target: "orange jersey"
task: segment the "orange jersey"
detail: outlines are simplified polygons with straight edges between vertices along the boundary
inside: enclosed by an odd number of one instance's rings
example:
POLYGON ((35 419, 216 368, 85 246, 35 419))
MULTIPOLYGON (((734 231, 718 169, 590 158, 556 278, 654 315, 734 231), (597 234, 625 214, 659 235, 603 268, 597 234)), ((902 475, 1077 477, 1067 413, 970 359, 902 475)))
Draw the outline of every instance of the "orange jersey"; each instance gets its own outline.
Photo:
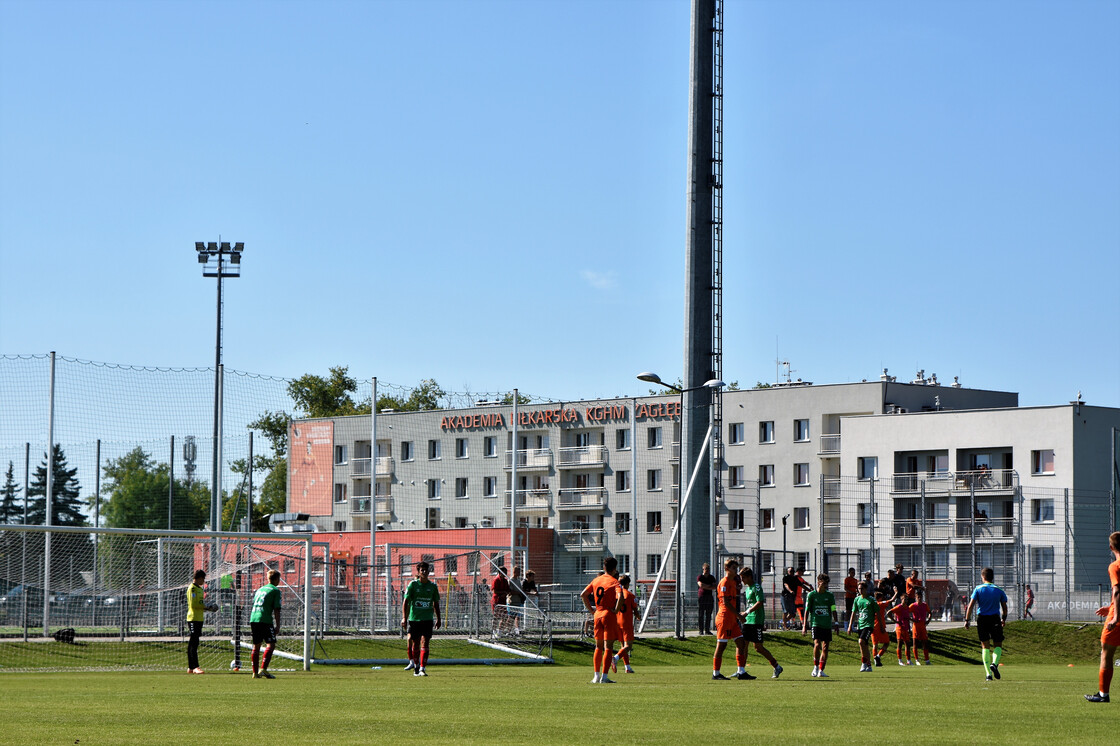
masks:
POLYGON ((619 594, 622 589, 618 579, 608 574, 604 574, 597 577, 590 582, 581 595, 590 595, 594 601, 595 615, 597 619, 605 615, 615 613, 615 607, 618 601, 619 594))
POLYGON ((909 605, 909 609, 913 623, 916 625, 920 624, 924 626, 928 622, 929 616, 929 607, 923 602, 916 602, 909 605))
POLYGON ((718 605, 717 618, 721 618, 725 616, 732 615, 737 616, 738 612, 738 601, 740 584, 738 579, 733 577, 731 578, 725 577, 719 581, 717 588, 717 593, 718 605))
POLYGON ((633 638, 634 621, 638 613, 638 607, 635 595, 624 588, 620 588, 620 592, 623 597, 623 604, 621 609, 617 615, 618 626, 623 635, 623 639, 633 638))
POLYGON ((923 588, 922 580, 918 579, 908 578, 906 581, 906 594, 910 599, 915 597, 914 590, 923 588))
POLYGON ((846 598, 853 598, 858 595, 858 580, 853 577, 846 577, 844 580, 844 589, 846 598))
POLYGON ((877 633, 883 635, 887 635, 886 624, 886 610, 889 605, 889 601, 879 601, 877 604, 879 608, 876 618, 873 625, 873 633, 877 633))
MULTIPOLYGON (((1113 603, 1105 622, 1101 637, 1102 644, 1116 646, 1120 646, 1120 625, 1109 631, 1107 627, 1109 623, 1116 622, 1120 622, 1120 610, 1118 610, 1116 603, 1113 603)), ((1109 573, 1110 589, 1114 588, 1120 584, 1120 559, 1110 564, 1108 569, 1109 573)))

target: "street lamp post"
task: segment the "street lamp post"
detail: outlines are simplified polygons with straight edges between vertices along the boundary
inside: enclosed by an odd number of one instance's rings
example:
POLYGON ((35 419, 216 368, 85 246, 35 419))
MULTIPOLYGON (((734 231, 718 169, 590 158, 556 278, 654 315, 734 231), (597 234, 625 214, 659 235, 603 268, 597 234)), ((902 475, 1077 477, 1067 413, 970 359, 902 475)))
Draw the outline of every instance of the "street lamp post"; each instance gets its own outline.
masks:
MULTIPOLYGON (((683 608, 684 576, 682 542, 681 537, 685 524, 685 512, 678 507, 678 528, 674 540, 676 586, 674 610, 675 622, 675 636, 679 639, 684 639, 683 608)), ((683 421, 683 393, 707 388, 717 389, 725 385, 722 380, 711 379, 699 386, 682 388, 665 382, 655 373, 645 372, 636 375, 639 380, 660 385, 680 395, 681 399, 681 413, 683 421)), ((709 528, 710 545, 709 554, 714 553, 714 544, 715 496, 710 483, 709 488, 709 499, 711 506, 710 517, 713 525, 709 528)), ((680 470, 682 476, 689 473, 682 447, 680 470)), ((711 398, 709 400, 709 437, 714 415, 711 398)), ((711 448, 708 453, 710 475, 715 466, 711 448)), ((678 495, 678 506, 684 506, 684 495, 678 495)))
POLYGON ((221 530, 221 478, 220 474, 221 458, 220 431, 222 408, 222 334, 223 304, 222 297, 223 279, 239 277, 241 257, 244 247, 244 243, 216 242, 195 242, 198 262, 203 265, 203 276, 217 278, 217 300, 213 436, 213 447, 211 489, 211 508, 210 523, 212 530, 221 530))

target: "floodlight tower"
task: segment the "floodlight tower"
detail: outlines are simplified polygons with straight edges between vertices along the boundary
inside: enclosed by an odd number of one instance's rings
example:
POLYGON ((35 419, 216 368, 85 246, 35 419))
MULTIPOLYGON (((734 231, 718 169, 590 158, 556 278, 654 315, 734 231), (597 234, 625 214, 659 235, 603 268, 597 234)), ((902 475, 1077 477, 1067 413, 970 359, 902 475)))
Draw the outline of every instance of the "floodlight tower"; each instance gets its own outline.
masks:
POLYGON ((222 382, 223 378, 222 363, 222 339, 223 317, 222 282, 224 278, 235 278, 240 276, 240 265, 244 244, 240 241, 231 246, 230 242, 194 242, 199 264, 203 264, 203 276, 217 278, 216 338, 212 465, 210 526, 213 531, 221 530, 221 462, 222 382))
MULTIPOLYGON (((697 485, 708 488, 709 495, 698 494, 682 516, 682 541, 683 566, 690 572, 706 561, 719 565, 711 529, 718 506, 715 500, 721 491, 720 468, 723 456, 722 435, 722 397, 719 388, 705 387, 705 381, 722 379, 722 164, 723 0, 692 0, 690 79, 690 110, 687 197, 687 228, 683 398, 681 418, 681 475, 688 474, 697 465, 708 422, 712 421, 712 474, 707 463, 700 464, 697 485)), ((677 579, 677 593, 683 593, 682 577, 677 579)))

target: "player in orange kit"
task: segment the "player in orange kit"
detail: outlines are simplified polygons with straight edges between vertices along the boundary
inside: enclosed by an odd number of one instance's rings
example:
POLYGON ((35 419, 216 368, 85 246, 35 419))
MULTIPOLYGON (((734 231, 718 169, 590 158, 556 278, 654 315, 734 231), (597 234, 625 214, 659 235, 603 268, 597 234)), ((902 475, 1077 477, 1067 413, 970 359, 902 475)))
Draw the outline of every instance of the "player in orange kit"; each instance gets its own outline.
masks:
POLYGON ((897 604, 888 610, 888 615, 895 623, 896 649, 899 666, 911 666, 911 652, 912 644, 911 621, 908 603, 904 594, 898 600, 897 604), (903 662, 903 653, 905 649, 906 663, 903 662))
POLYGON ((919 587, 914 589, 916 600, 909 607, 913 629, 914 661, 916 665, 922 665, 918 658, 918 649, 920 644, 924 657, 924 665, 930 665, 927 625, 930 617, 930 611, 928 605, 923 601, 924 591, 919 587))
POLYGON ((581 598, 587 611, 593 614, 593 626, 595 641, 595 652, 593 657, 594 673, 592 683, 614 683, 606 676, 613 654, 613 642, 621 637, 617 622, 617 615, 623 605, 623 598, 618 580, 617 559, 609 556, 603 559, 604 573, 591 581, 581 594, 581 598))
POLYGON ((620 633, 621 647, 619 653, 613 656, 611 663, 611 672, 617 672, 617 662, 621 659, 625 666, 625 673, 635 673, 630 664, 629 656, 632 650, 635 637, 634 632, 634 621, 638 612, 638 607, 635 595, 629 591, 630 579, 628 575, 622 575, 619 579, 623 601, 621 610, 617 614, 618 625, 620 633))
POLYGON ((1099 616, 1106 617, 1101 637, 1101 658, 1099 673, 1099 690, 1097 694, 1085 695, 1085 699, 1090 702, 1109 703, 1109 690, 1114 671, 1115 650, 1120 646, 1120 532, 1112 532, 1109 538, 1109 548, 1115 560, 1108 566, 1111 603, 1096 610, 1099 616))
POLYGON ((877 604, 879 608, 873 628, 871 638, 873 649, 874 666, 882 667, 881 657, 889 650, 890 637, 886 627, 886 610, 890 604, 889 600, 884 598, 884 593, 879 591, 877 604))
POLYGON ((738 607, 738 600, 740 583, 737 575, 738 563, 733 559, 727 559, 724 564, 725 575, 717 585, 718 610, 715 619, 717 641, 713 662, 712 680, 728 680, 720 671, 723 653, 729 641, 735 641, 737 670, 735 678, 742 680, 749 680, 757 678, 745 672, 746 646, 741 624, 741 619, 738 607))

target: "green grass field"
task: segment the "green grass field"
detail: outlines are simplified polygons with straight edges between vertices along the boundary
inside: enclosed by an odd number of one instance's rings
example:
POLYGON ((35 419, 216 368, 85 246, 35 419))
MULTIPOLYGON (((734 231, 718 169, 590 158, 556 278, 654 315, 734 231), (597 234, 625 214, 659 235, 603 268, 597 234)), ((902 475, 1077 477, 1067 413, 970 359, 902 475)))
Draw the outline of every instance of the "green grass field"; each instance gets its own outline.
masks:
MULTIPOLYGON (((278 671, 276 680, 255 680, 245 673, 45 673, 0 675, 5 710, 0 736, 3 743, 151 743, 176 741, 290 743, 498 743, 511 740, 538 743, 693 743, 702 739, 731 738, 752 743, 838 742, 867 737, 925 743, 1005 743, 1020 739, 1070 743, 1115 742, 1120 715, 1109 705, 1088 705, 1081 696, 1096 689, 1098 625, 1081 630, 1059 624, 1019 623, 1009 629, 1001 681, 985 683, 973 631, 953 630, 935 635, 935 666, 901 668, 890 658, 872 674, 860 674, 851 638, 838 641, 824 681, 809 677, 809 643, 796 634, 771 635, 766 644, 787 670, 778 681, 771 680, 769 667, 751 654, 752 670, 758 681, 710 681, 711 638, 640 641, 634 657, 635 675, 618 674, 614 686, 590 686, 590 647, 579 641, 556 645, 556 666, 432 666, 429 678, 416 678, 398 669, 316 667, 311 673, 278 671)), ((733 655, 725 656, 724 673, 734 671, 733 655)))

